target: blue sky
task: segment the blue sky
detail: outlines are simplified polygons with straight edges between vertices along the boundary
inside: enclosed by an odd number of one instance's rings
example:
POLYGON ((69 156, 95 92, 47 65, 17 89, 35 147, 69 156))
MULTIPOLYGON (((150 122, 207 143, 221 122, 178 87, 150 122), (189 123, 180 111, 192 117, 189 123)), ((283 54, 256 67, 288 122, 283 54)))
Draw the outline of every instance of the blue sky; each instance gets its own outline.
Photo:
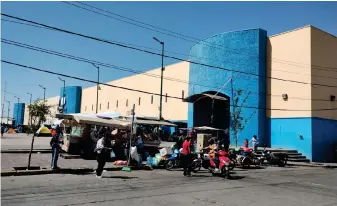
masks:
MULTIPOLYGON (((217 33, 253 28, 261 28, 267 30, 268 36, 307 25, 312 25, 337 36, 337 2, 85 2, 91 5, 131 18, 200 39, 206 38, 217 33)), ((2 13, 20 17, 85 34, 110 40, 117 41, 160 49, 160 45, 152 39, 153 35, 165 42, 166 50, 187 54, 193 43, 137 27, 86 11, 61 2, 1 2, 2 13)), ((94 60, 143 71, 159 67, 161 63, 160 57, 126 49, 53 31, 5 22, 1 21, 1 34, 2 38, 94 60)), ((17 47, 1 43, 1 59, 57 72, 94 80, 96 79, 96 70, 92 65, 17 47)), ((4 89, 5 81, 7 81, 7 91, 21 97, 22 102, 29 102, 28 92, 33 93, 33 99, 43 97, 43 90, 37 86, 41 84, 47 88, 47 97, 57 96, 62 83, 56 76, 28 70, 5 64, 1 64, 1 90, 4 89)), ((131 75, 132 73, 101 67, 101 81, 107 81, 131 75)), ((93 84, 65 78, 67 85, 77 85, 85 88, 93 84)), ((12 103, 18 101, 11 95, 7 94, 6 98, 12 103)), ((175 62, 165 58, 165 64, 170 64, 175 62)), ((187 56, 176 55, 183 58, 187 56)), ((1 96, 3 101, 3 91, 1 96)))

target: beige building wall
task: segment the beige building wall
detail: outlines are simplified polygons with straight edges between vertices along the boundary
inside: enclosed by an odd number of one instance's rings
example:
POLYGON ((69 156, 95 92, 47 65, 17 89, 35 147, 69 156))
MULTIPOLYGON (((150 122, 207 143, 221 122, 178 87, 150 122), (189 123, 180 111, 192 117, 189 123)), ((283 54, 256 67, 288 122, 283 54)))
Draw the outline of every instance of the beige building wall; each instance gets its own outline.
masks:
MULTIPOLYGON (((311 62, 311 26, 301 28, 286 32, 273 36, 269 37, 267 44, 267 75, 275 78, 306 82, 310 84, 302 84, 274 79, 267 79, 267 93, 272 95, 267 95, 267 107, 274 109, 305 110, 311 110, 312 105, 311 102, 311 75, 311 70, 310 66, 311 62), (288 100, 286 101, 282 99, 282 94, 288 94, 288 100)), ((275 118, 296 117, 311 117, 311 111, 289 111, 267 110, 267 117, 275 118)))
MULTIPOLYGON (((312 101, 312 109, 315 110, 326 109, 330 109, 337 108, 337 99, 334 101, 330 101, 330 95, 337 97, 337 37, 327 33, 314 27, 311 27, 311 46, 312 44, 311 57, 312 83, 335 86, 336 87, 326 87, 315 85, 312 86, 312 99, 318 99, 323 101, 312 101), (322 77, 316 77, 318 76, 324 76, 322 77)), ((318 117, 337 120, 337 110, 316 111, 312 111, 312 117, 318 117)))
MULTIPOLYGON (((121 115, 129 115, 129 112, 132 108, 133 104, 135 104, 136 115, 159 117, 159 107, 160 99, 159 95, 154 95, 121 89, 103 85, 100 85, 101 90, 99 90, 98 113, 110 111, 116 111, 121 113, 121 115)), ((189 62, 180 62, 175 64, 167 66, 164 71, 163 92, 163 118, 170 120, 187 120, 188 104, 183 102, 182 99, 166 98, 165 95, 182 98, 182 92, 186 96, 188 93, 189 69, 189 62)), ((112 85, 140 90, 152 93, 160 94, 160 75, 161 69, 159 68, 147 72, 144 74, 138 74, 106 83, 112 85)), ((95 113, 96 109, 96 86, 82 90, 82 96, 81 113, 95 113)))
MULTIPOLYGON (((56 113, 58 113, 57 109, 58 107, 59 101, 59 97, 57 96, 55 97, 53 97, 46 99, 46 104, 51 106, 50 110, 51 114, 47 116, 46 121, 47 124, 49 124, 53 123, 56 119, 54 118, 56 113)), ((28 125, 29 121, 29 116, 28 103, 25 107, 24 121, 24 125, 28 125)))

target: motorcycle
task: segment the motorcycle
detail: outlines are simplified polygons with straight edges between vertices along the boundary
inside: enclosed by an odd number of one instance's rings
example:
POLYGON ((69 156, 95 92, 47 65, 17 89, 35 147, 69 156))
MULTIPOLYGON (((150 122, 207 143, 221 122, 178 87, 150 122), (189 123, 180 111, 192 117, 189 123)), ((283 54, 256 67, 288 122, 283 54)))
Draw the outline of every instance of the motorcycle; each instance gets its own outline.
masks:
POLYGON ((264 150, 260 158, 261 163, 262 165, 265 161, 270 165, 278 165, 280 167, 284 167, 287 163, 288 157, 287 153, 277 153, 271 152, 265 149, 264 150))
POLYGON ((241 154, 239 156, 238 154, 236 160, 243 168, 250 167, 252 165, 254 165, 256 167, 260 165, 261 163, 260 159, 253 153, 252 149, 246 148, 245 148, 241 150, 241 154))
MULTIPOLYGON (((173 168, 177 168, 181 167, 180 160, 180 155, 179 151, 176 150, 172 156, 167 159, 166 162, 165 166, 166 170, 172 170, 173 168)), ((191 166, 192 172, 196 173, 201 170, 202 162, 201 155, 199 154, 196 155, 198 156, 193 155, 193 162, 192 160, 191 166)))
POLYGON ((237 163, 237 155, 235 151, 233 150, 229 150, 228 157, 229 158, 231 162, 230 163, 230 170, 233 170, 235 167, 237 163))
POLYGON ((166 170, 170 170, 174 168, 180 167, 180 164, 179 151, 175 151, 172 155, 172 156, 167 159, 166 162, 165 166, 166 170))
POLYGON ((211 158, 210 161, 210 168, 213 176, 221 176, 225 178, 230 178, 230 172, 229 174, 230 168, 229 170, 230 164, 230 159, 227 157, 225 157, 229 154, 223 150, 221 150, 216 153, 217 157, 218 155, 219 161, 219 168, 216 172, 216 163, 214 162, 214 158, 211 158))

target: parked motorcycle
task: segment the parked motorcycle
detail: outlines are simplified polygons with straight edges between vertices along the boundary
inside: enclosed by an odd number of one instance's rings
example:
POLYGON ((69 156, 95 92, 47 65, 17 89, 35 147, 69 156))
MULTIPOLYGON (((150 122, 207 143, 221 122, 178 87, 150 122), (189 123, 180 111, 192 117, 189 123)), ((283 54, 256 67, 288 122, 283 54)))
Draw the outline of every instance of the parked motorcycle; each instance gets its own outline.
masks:
MULTIPOLYGON (((166 160, 166 162, 165 166, 166 170, 172 170, 173 168, 177 168, 181 167, 180 160, 180 155, 179 151, 175 151, 173 155, 166 160)), ((193 158, 191 165, 192 172, 196 173, 196 172, 200 171, 202 164, 202 159, 200 154, 192 154, 192 158, 193 158)))
POLYGON ((258 166, 262 163, 261 162, 260 160, 252 150, 253 149, 245 148, 241 150, 241 154, 239 156, 238 154, 236 159, 237 161, 243 168, 250 167, 251 165, 258 166))
POLYGON ((216 168, 216 165, 213 158, 210 159, 210 168, 213 176, 221 176, 225 178, 229 178, 230 176, 230 172, 229 174, 230 168, 229 170, 230 164, 230 159, 227 157, 228 153, 223 150, 221 150, 216 153, 219 159, 219 168, 218 170, 214 169, 216 168))
POLYGON ((174 168, 180 167, 180 158, 179 158, 180 156, 179 151, 175 151, 172 155, 172 156, 167 159, 165 165, 166 170, 172 170, 174 168))
POLYGON ((265 163, 265 162, 270 165, 278 165, 280 167, 284 167, 287 163, 288 158, 288 154, 286 153, 281 153, 271 152, 265 149, 264 150, 260 158, 261 164, 265 163))

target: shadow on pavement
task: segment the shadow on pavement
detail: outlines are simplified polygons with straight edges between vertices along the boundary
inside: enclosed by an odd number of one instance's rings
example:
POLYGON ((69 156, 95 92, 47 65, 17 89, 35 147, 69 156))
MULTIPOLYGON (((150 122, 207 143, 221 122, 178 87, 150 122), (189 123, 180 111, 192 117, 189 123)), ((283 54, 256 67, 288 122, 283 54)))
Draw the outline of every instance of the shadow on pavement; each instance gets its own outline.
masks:
POLYGON ((238 180, 246 178, 246 176, 237 175, 233 176, 231 175, 229 178, 229 180, 238 180))
POLYGON ((106 178, 117 179, 138 179, 138 177, 134 177, 122 176, 102 176, 102 178, 106 178))

